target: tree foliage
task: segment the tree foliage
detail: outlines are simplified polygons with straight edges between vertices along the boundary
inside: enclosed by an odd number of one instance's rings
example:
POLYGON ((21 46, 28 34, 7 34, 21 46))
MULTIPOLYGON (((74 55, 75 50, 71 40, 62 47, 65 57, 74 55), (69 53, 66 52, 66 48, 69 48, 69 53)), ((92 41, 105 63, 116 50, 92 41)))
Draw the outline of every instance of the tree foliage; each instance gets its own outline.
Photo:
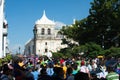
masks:
POLYGON ((89 57, 95 57, 101 55, 101 53, 103 50, 100 45, 96 44, 97 43, 89 42, 91 43, 86 43, 85 46, 87 47, 87 51, 85 55, 87 55, 89 57))
POLYGON ((117 38, 115 39, 115 37, 119 36, 120 32, 119 34, 120 30, 120 22, 119 24, 120 18, 120 1, 118 0, 95 0, 90 4, 92 5, 90 9, 90 15, 87 17, 88 21, 87 19, 87 24, 91 26, 89 27, 93 27, 94 30, 92 31, 96 31, 96 35, 98 42, 96 43, 103 45, 99 42, 104 42, 105 49, 106 48, 110 48, 111 46, 115 46, 116 41, 114 40, 120 40, 117 38), (104 37, 104 38, 102 37, 103 35, 104 37), (107 45, 108 44, 110 45, 107 45))
MULTIPOLYGON (((63 51, 63 53, 68 54, 68 53, 73 55, 79 53, 81 51, 87 51, 88 49, 89 55, 89 56, 93 56, 96 55, 96 56, 101 54, 101 55, 110 51, 112 51, 111 48, 112 47, 120 47, 120 0, 93 0, 93 2, 91 2, 91 8, 89 9, 89 13, 90 13, 87 17, 81 20, 77 20, 76 19, 75 24, 64 26, 60 31, 61 34, 65 35, 65 38, 63 40, 63 44, 67 44, 69 46, 66 48, 61 50, 61 54, 63 51), (72 41, 78 42, 78 44, 72 43, 72 41), (101 48, 105 49, 105 53, 101 48), (97 45, 101 45, 101 47, 99 46, 97 45), (92 42, 94 43, 91 43, 92 42), (94 44, 95 43, 97 44, 94 44)), ((113 55, 112 53, 111 55, 113 55)))
POLYGON ((111 48, 104 51, 104 55, 107 57, 111 56, 114 57, 120 57, 120 48, 111 47, 111 48))
MULTIPOLYGON (((113 46, 119 47, 120 41, 120 1, 118 0, 93 0, 95 1, 91 2, 91 7, 89 11, 90 14, 85 18, 79 21, 76 20, 75 24, 69 25, 68 27, 68 25, 63 27, 60 32, 67 37, 65 38, 63 43, 66 44, 71 45, 70 41, 69 39, 73 40, 79 43, 79 45, 84 45, 86 43, 90 42, 94 42, 100 45, 105 49, 107 49, 113 46)), ((73 44, 72 47, 74 46, 73 44)))

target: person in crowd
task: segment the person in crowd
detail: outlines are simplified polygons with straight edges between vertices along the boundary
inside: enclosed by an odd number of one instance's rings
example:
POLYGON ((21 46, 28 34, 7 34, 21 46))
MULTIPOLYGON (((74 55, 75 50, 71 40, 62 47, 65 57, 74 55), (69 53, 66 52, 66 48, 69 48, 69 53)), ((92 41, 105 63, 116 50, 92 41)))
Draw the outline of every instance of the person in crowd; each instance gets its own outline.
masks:
POLYGON ((52 60, 52 52, 50 51, 48 51, 46 55, 48 58, 48 59, 52 60))
POLYGON ((60 65, 58 61, 56 59, 54 62, 54 67, 60 67, 60 65))
POLYGON ((92 69, 91 62, 89 60, 86 64, 87 67, 92 74, 92 69))
POLYGON ((39 74, 37 66, 35 69, 33 69, 31 73, 33 74, 34 80, 38 80, 38 76, 39 74))
POLYGON ((90 80, 88 74, 83 72, 77 72, 79 73, 75 74, 74 79, 75 80, 90 80))
POLYGON ((11 71, 8 66, 8 64, 4 64, 2 67, 2 70, 3 72, 0 77, 1 80, 12 80, 14 79, 10 77, 11 75, 11 71))
POLYGON ((66 78, 67 67, 65 63, 65 60, 61 65, 62 69, 63 67, 64 79, 66 78))
POLYGON ((41 71, 44 67, 43 63, 42 65, 41 63, 40 68, 38 68, 39 76, 41 72, 41 71))
POLYGON ((28 67, 26 71, 25 72, 25 80, 34 80, 34 75, 32 73, 33 68, 32 67, 28 67))
POLYGON ((114 70, 114 68, 112 64, 111 64, 107 66, 108 75, 106 77, 107 80, 119 80, 119 76, 114 70))
POLYGON ((81 61, 81 65, 80 72, 87 73, 90 79, 90 73, 88 68, 85 64, 85 61, 81 61))
POLYGON ((53 80, 64 80, 64 75, 63 68, 59 67, 54 67, 54 73, 52 77, 53 80))
POLYGON ((47 69, 48 70, 46 70, 48 75, 51 76, 54 74, 53 68, 53 64, 51 63, 49 63, 47 69))
POLYGON ((96 73, 97 77, 100 78, 104 78, 105 80, 107 73, 108 75, 108 73, 105 66, 101 64, 102 65, 98 65, 100 66, 98 67, 100 71, 97 72, 99 73, 96 73))
POLYGON ((47 74, 46 69, 47 68, 42 68, 42 69, 38 78, 38 80, 52 80, 52 77, 47 74))
POLYGON ((74 75, 78 73, 78 70, 77 67, 78 69, 77 65, 78 67, 77 63, 75 63, 71 65, 73 69, 72 75, 73 74, 74 75))
POLYGON ((120 58, 118 58, 118 61, 116 65, 116 71, 119 75, 120 77, 120 58))
POLYGON ((73 68, 72 67, 68 67, 70 68, 67 68, 67 70, 66 77, 67 75, 66 80, 74 80, 74 75, 71 73, 73 72, 73 68))
POLYGON ((16 80, 20 80, 24 79, 25 75, 24 71, 26 70, 23 68, 24 67, 19 65, 20 59, 21 58, 17 58, 15 59, 14 59, 13 63, 14 61, 13 65, 14 71, 13 71, 15 79, 16 80))
POLYGON ((95 72, 97 68, 96 60, 92 60, 92 70, 95 72))
POLYGON ((62 65, 63 64, 65 60, 62 58, 60 58, 60 65, 62 65))
POLYGON ((100 80, 98 77, 97 79, 97 75, 94 73, 92 73, 91 76, 91 80, 100 80))

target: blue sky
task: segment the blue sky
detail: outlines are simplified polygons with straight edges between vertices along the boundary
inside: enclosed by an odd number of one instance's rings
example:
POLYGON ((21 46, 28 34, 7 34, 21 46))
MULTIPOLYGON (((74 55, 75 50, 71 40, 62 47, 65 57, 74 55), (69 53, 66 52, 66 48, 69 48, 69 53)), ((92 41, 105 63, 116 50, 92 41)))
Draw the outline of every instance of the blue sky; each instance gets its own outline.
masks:
POLYGON ((21 52, 23 48, 24 50, 24 46, 27 41, 33 37, 33 28, 35 24, 35 20, 36 21, 41 18, 42 15, 44 10, 46 11, 46 14, 48 18, 55 21, 55 22, 59 22, 61 24, 66 24, 68 25, 73 23, 73 19, 81 20, 82 19, 88 16, 89 12, 89 8, 91 7, 90 2, 94 0, 5 0, 5 15, 8 22, 8 31, 9 47, 12 52, 14 52, 18 51, 18 47, 21 46, 21 52))

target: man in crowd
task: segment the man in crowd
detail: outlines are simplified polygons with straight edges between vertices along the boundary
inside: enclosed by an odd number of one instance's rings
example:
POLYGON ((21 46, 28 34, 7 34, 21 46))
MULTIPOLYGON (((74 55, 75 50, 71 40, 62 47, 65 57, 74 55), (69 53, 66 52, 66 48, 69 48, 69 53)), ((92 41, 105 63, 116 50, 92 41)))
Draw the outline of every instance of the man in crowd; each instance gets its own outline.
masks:
POLYGON ((114 67, 112 65, 108 65, 107 67, 108 75, 106 77, 107 80, 119 80, 119 75, 114 71, 114 67))

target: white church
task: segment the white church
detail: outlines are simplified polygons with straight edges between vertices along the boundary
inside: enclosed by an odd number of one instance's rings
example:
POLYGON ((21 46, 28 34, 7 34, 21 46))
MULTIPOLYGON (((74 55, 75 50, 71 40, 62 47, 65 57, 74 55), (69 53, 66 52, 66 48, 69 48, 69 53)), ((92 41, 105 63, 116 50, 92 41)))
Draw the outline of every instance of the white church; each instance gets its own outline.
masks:
POLYGON ((49 51, 53 52, 57 52, 58 51, 62 48, 64 48, 67 46, 65 45, 60 44, 62 43, 62 40, 60 40, 64 38, 64 36, 59 34, 58 31, 60 31, 55 28, 56 26, 55 22, 47 18, 45 11, 44 11, 42 16, 40 20, 39 18, 35 23, 33 31, 34 35, 34 38, 30 40, 25 44, 25 48, 24 53, 26 55, 30 55, 34 54, 39 56, 46 55, 49 51))

